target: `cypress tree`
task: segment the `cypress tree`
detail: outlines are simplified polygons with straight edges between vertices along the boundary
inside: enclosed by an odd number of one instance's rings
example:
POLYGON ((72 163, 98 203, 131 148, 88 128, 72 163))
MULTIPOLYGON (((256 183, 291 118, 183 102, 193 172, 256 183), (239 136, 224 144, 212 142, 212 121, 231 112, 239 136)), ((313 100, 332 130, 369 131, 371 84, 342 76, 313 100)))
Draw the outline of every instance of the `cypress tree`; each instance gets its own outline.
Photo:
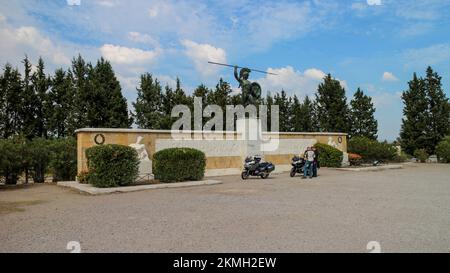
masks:
POLYGON ((22 125, 21 134, 28 139, 32 139, 35 135, 36 131, 35 131, 38 121, 36 115, 37 107, 37 103, 40 101, 33 87, 32 80, 32 75, 31 71, 32 65, 29 60, 26 55, 22 62, 24 65, 24 72, 23 85, 22 100, 21 115, 22 125))
POLYGON ((289 132, 290 130, 289 104, 289 101, 286 93, 283 89, 280 94, 278 92, 274 97, 274 104, 279 106, 279 128, 280 132, 289 132))
POLYGON ((35 105, 36 113, 35 132, 34 136, 48 138, 48 120, 51 115, 52 109, 52 104, 49 100, 48 95, 48 91, 50 87, 51 81, 49 77, 45 73, 45 67, 43 59, 39 58, 37 67, 37 71, 33 74, 32 79, 34 91, 36 98, 35 105))
POLYGON ((173 107, 175 106, 174 101, 174 92, 170 86, 166 85, 162 100, 162 108, 164 115, 161 126, 161 129, 167 129, 165 130, 171 129, 172 124, 174 120, 171 116, 171 112, 173 107))
POLYGON ((354 95, 354 96, 350 103, 351 107, 350 114, 350 120, 351 124, 350 133, 350 137, 357 136, 361 136, 366 137, 370 139, 377 140, 378 123, 374 116, 375 110, 374 106, 370 97, 364 94, 364 93, 359 87, 354 95))
POLYGON ((427 145, 426 149, 429 154, 434 154, 435 148, 440 141, 447 135, 450 133, 450 106, 447 98, 442 88, 441 77, 430 67, 428 67, 426 73, 426 78, 424 79, 428 105, 428 118, 427 125, 428 123, 427 138, 427 145))
POLYGON ((316 94, 316 105, 317 117, 321 131, 333 132, 348 132, 349 128, 348 115, 348 107, 346 102, 345 89, 341 85, 339 81, 331 77, 330 73, 324 78, 324 82, 319 84, 318 90, 316 94))
POLYGON ((52 80, 52 86, 49 92, 49 98, 53 105, 53 110, 49 118, 48 126, 50 134, 55 137, 64 137, 68 136, 73 135, 74 132, 72 128, 70 128, 70 120, 71 114, 73 110, 72 104, 74 99, 74 95, 72 83, 71 78, 66 72, 61 69, 57 69, 54 76, 52 80))
POLYGON ((87 122, 90 127, 105 128, 129 128, 133 121, 131 117, 129 117, 128 108, 126 99, 122 95, 120 83, 117 79, 110 63, 103 58, 101 58, 90 72, 88 77, 90 86, 92 86, 90 99, 88 104, 87 115, 87 122))
POLYGON ((309 96, 305 96, 305 98, 301 106, 300 114, 301 118, 301 124, 299 133, 300 132, 313 132, 314 130, 314 120, 315 120, 313 108, 313 103, 310 99, 309 96))
POLYGON ((402 99, 405 106, 403 110, 404 117, 402 120, 401 132, 400 134, 402 147, 407 153, 412 155, 416 149, 422 148, 426 147, 427 142, 427 137, 426 135, 428 127, 427 123, 428 121, 428 105, 426 93, 425 81, 421 78, 416 77, 418 76, 414 72, 413 79, 408 83, 409 89, 403 92, 402 99))
POLYGON ((23 86, 20 73, 17 69, 13 69, 10 64, 5 64, 3 75, 1 76, 0 89, 1 102, 0 111, 0 131, 3 138, 7 138, 21 133, 22 131, 22 109, 21 111, 22 103, 22 96, 23 86))
POLYGON ((290 105, 291 118, 290 120, 292 131, 299 132, 303 130, 303 119, 305 118, 302 114, 302 106, 297 96, 294 93, 294 96, 290 105))
POLYGON ((138 95, 136 101, 133 105, 135 110, 134 118, 139 128, 154 129, 161 129, 164 116, 162 101, 163 101, 162 94, 162 88, 159 81, 150 74, 146 72, 146 74, 141 75, 139 86, 137 89, 138 95))
POLYGON ((87 117, 89 100, 91 100, 91 87, 88 81, 88 76, 92 68, 91 64, 85 62, 81 55, 78 55, 78 57, 74 58, 72 62, 71 70, 68 72, 73 86, 74 97, 73 110, 70 114, 69 125, 69 131, 73 131, 81 128, 88 127, 88 121, 87 117))

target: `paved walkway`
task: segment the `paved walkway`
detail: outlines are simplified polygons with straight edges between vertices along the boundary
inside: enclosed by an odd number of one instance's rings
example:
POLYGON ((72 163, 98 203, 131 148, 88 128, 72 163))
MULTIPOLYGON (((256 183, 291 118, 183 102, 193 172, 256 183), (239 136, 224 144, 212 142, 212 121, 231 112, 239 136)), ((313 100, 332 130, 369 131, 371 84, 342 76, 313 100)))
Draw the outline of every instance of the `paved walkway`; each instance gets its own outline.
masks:
POLYGON ((303 180, 298 177, 290 178, 288 174, 275 175, 266 180, 255 178, 244 182, 237 176, 222 177, 223 184, 203 187, 153 190, 138 192, 97 196, 82 195, 54 185, 39 185, 13 190, 0 190, 0 252, 10 251, 19 252, 67 252, 66 245, 68 241, 80 241, 82 251, 90 252, 280 252, 367 252, 366 246, 369 241, 379 241, 383 252, 450 252, 450 165, 417 165, 398 170, 389 170, 378 172, 341 172, 333 170, 321 170, 319 179, 303 180))

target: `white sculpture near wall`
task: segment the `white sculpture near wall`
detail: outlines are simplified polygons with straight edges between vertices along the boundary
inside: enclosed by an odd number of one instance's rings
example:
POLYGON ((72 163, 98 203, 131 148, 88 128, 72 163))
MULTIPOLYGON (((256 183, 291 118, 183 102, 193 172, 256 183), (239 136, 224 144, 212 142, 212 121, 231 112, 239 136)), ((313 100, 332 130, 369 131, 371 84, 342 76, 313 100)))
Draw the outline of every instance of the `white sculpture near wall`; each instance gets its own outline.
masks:
POLYGON ((129 146, 133 148, 137 151, 139 160, 140 160, 139 169, 139 174, 142 175, 151 174, 152 172, 152 162, 149 158, 149 156, 144 143, 143 145, 142 142, 143 138, 142 136, 138 136, 136 141, 137 142, 129 145, 129 146))
POLYGON ((328 140, 328 145, 334 147, 334 148, 338 148, 338 144, 334 141, 333 141, 332 137, 329 137, 328 140))

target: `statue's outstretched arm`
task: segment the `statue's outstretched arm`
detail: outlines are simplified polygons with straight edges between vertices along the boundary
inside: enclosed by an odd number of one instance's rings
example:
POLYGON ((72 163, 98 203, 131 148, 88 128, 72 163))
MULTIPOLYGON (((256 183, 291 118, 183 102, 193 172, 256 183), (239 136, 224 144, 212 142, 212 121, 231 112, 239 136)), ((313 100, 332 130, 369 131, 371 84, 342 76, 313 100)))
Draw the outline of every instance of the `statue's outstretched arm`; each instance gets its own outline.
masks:
POLYGON ((235 79, 239 82, 241 81, 238 75, 237 68, 238 70, 237 66, 234 66, 234 75, 235 79))

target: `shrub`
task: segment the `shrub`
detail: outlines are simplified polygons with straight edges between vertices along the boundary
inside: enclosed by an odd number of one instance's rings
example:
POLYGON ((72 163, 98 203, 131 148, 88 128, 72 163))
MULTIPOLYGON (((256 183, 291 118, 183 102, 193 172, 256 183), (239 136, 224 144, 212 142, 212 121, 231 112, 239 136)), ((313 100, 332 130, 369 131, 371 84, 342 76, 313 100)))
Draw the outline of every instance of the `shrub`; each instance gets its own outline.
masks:
POLYGON ((31 174, 35 183, 45 183, 45 174, 47 173, 50 162, 51 151, 50 150, 50 141, 46 139, 42 138, 36 138, 27 143, 27 151, 30 157, 31 174))
POLYGON ((414 157, 416 157, 421 163, 425 163, 429 156, 425 149, 416 149, 414 152, 414 157))
POLYGON ((348 160, 349 158, 350 165, 355 166, 360 166, 362 163, 362 157, 360 155, 352 153, 349 153, 348 156, 348 160))
POLYGON ((397 148, 394 146, 385 142, 380 142, 363 137, 354 137, 349 140, 348 147, 348 151, 351 153, 355 153, 361 155, 364 162, 368 162, 376 160, 387 161, 393 161, 397 154, 397 148))
POLYGON ((86 154, 88 162, 89 175, 87 181, 95 187, 108 187, 125 186, 134 183, 138 175, 139 161, 137 151, 131 147, 113 144, 107 145, 100 145, 92 147, 86 150, 86 154))
POLYGON ((154 154, 153 159, 153 171, 155 178, 163 182, 186 181, 194 180, 195 181, 203 179, 206 165, 206 158, 204 153, 198 150, 190 148, 172 148, 168 149, 162 150, 154 154))
POLYGON ((397 154, 393 159, 394 162, 396 162, 400 163, 405 162, 411 159, 412 157, 409 155, 402 151, 400 155, 397 154))
POLYGON ((57 139, 51 142, 51 156, 50 165, 53 175, 53 181, 70 181, 74 180, 76 175, 77 169, 77 152, 76 139, 72 137, 57 139))
POLYGON ((78 182, 82 184, 88 184, 88 178, 89 172, 87 171, 84 171, 80 172, 77 176, 78 182))
POLYGON ((4 178, 5 184, 13 185, 17 184, 19 177, 23 170, 24 164, 22 149, 23 149, 24 143, 23 139, 19 138, 14 138, 12 139, 0 139, 0 176, 4 178))
POLYGON ((448 136, 445 138, 436 146, 436 154, 441 162, 444 163, 450 163, 450 136, 448 136))
POLYGON ((314 147, 316 148, 319 154, 319 158, 320 166, 327 167, 340 167, 342 164, 343 156, 343 152, 331 146, 325 144, 317 143, 314 147))

